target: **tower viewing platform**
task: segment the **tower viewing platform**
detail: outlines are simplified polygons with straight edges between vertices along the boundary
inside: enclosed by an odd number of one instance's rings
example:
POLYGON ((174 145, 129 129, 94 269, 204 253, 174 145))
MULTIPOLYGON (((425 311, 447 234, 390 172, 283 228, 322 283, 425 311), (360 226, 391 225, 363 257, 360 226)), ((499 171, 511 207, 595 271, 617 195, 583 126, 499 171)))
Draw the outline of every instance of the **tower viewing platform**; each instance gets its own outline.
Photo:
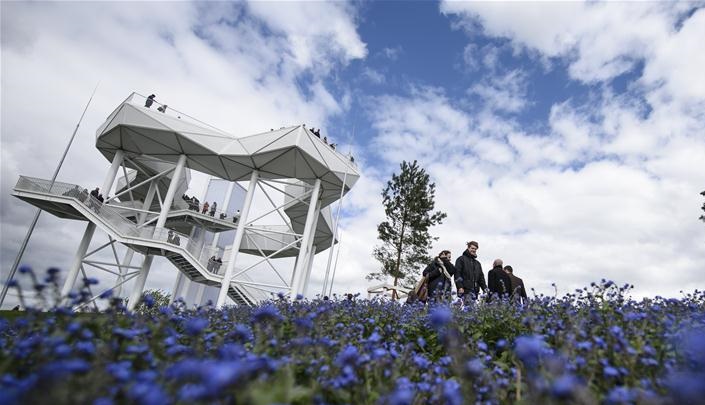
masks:
POLYGON ((360 176, 353 159, 340 153, 303 125, 291 126, 247 136, 234 136, 157 102, 146 103, 146 98, 133 93, 114 110, 96 132, 96 148, 110 163, 102 188, 91 189, 81 185, 20 176, 12 195, 58 217, 88 222, 62 290, 64 297, 70 292, 80 271, 85 272, 84 265, 113 273, 117 278, 113 290, 119 295, 127 281, 134 280, 127 306, 134 307, 142 293, 154 256, 162 256, 172 263, 180 278, 185 277, 199 285, 201 297, 205 286, 218 287, 217 306, 225 305, 228 296, 237 304, 250 305, 275 293, 305 294, 315 254, 332 247, 335 242, 335 222, 329 206, 349 192, 360 176), (191 178, 191 169, 228 182, 228 191, 223 199, 209 207, 186 195, 191 178), (234 183, 248 181, 240 211, 229 213, 234 183), (88 254, 88 250, 96 228, 108 235, 110 242, 88 254), (270 260, 293 256, 296 261, 287 278, 270 260), (108 248, 114 251, 115 263, 96 262, 90 258, 96 251, 108 248), (258 216, 251 214, 255 192, 271 205, 258 216), (264 262, 274 272, 270 280, 255 280, 264 262), (218 243, 220 236, 234 233, 233 242, 227 246, 218 243), (122 260, 118 259, 115 244, 124 246, 126 251, 122 260), (136 253, 144 257, 140 266, 131 265, 136 253), (244 264, 240 265, 240 254, 255 256, 244 264), (272 216, 279 219, 278 223, 261 223, 272 216))

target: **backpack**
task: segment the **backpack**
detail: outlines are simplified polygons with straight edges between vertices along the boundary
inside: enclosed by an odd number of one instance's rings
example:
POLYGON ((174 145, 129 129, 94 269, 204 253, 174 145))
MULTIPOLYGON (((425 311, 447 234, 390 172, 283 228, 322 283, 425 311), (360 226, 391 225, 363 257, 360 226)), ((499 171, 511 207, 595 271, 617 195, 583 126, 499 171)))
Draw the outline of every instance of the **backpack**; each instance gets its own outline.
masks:
POLYGON ((428 284, 429 280, 428 276, 423 276, 416 284, 412 291, 409 292, 408 297, 406 303, 412 303, 418 301, 425 303, 428 298, 428 284))

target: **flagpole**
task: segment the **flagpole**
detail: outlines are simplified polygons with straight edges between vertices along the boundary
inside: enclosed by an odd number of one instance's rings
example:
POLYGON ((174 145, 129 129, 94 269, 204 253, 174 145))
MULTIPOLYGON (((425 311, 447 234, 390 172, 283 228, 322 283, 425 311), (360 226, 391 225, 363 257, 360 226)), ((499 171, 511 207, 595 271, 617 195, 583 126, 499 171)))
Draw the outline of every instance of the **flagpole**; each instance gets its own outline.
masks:
MULTIPOLYGON (((346 183, 349 168, 346 164, 346 171, 345 171, 338 204, 335 222, 328 259, 322 292, 322 295, 326 296, 326 290, 329 286, 328 282, 328 278, 332 262, 334 246, 336 241, 337 231, 338 230, 340 213, 343 200, 346 183)), ((352 151, 352 141, 349 147, 349 154, 351 157, 352 151)), ((355 128, 353 124, 352 139, 354 139, 355 128)), ((334 270, 333 276, 331 279, 330 288, 332 291, 332 283, 335 271, 334 270)), ((337 258, 336 260, 336 267, 337 265, 337 258)))
MULTIPOLYGON (((2 291, 0 294, 0 309, 7 295, 9 284, 14 278, 20 261, 25 251, 30 238, 36 225, 42 210, 38 208, 31 223, 27 233, 21 245, 20 250, 11 268, 10 273, 3 285, 2 291)), ((85 107, 68 143, 58 164, 53 174, 49 188, 51 190, 76 135, 80 125, 91 102, 97 90, 99 82, 94 89, 85 107)))

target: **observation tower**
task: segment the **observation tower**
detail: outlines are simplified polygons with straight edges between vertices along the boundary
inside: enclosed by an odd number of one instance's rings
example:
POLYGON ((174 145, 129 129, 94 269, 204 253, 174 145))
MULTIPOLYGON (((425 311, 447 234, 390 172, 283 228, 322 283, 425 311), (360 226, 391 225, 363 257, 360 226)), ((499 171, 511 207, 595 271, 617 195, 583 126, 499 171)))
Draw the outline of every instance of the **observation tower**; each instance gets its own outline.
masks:
POLYGON ((237 137, 155 102, 146 108, 144 96, 133 93, 113 111, 96 131, 96 149, 111 163, 99 192, 105 197, 103 203, 90 194, 91 186, 21 176, 13 190, 14 196, 60 218, 87 222, 86 227, 62 288, 62 296, 66 297, 73 287, 80 271, 85 275, 87 268, 102 270, 114 274, 116 283, 110 288, 119 295, 127 281, 134 280, 127 307, 133 309, 142 294, 154 257, 163 256, 172 264, 175 272, 195 283, 218 288, 217 308, 225 305, 229 296, 236 304, 251 305, 280 291, 294 296, 306 293, 315 253, 334 247, 335 223, 329 206, 342 198, 361 176, 351 157, 340 153, 303 125, 287 127, 247 136, 237 137), (217 203, 218 207, 228 207, 235 182, 247 181, 241 212, 206 210, 183 197, 190 183, 192 170, 230 182, 225 198, 217 203), (89 252, 89 247, 97 229, 108 235, 108 242, 89 252), (295 263, 283 272, 271 263, 272 258, 295 258, 295 263), (234 231, 234 241, 224 250, 219 248, 217 242, 221 233, 234 231), (95 252, 111 249, 114 263, 94 260, 95 252), (270 271, 272 281, 255 280, 255 273, 270 271), (116 249, 118 243, 127 248, 120 259, 116 249), (278 223, 262 223, 274 216, 278 223), (223 263, 213 263, 217 256, 223 263), (141 256, 141 264, 133 264, 141 256))

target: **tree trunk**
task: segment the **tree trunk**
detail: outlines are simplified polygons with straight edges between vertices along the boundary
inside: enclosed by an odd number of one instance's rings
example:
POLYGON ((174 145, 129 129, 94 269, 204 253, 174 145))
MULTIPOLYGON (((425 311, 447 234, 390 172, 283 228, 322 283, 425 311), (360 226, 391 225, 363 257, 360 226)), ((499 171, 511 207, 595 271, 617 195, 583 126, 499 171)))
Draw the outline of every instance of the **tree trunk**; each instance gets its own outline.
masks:
MULTIPOLYGON (((396 264, 396 274, 399 274, 402 250, 403 250, 403 240, 406 224, 407 211, 404 212, 398 247, 397 245, 398 252, 396 264)), ((394 283, 395 289, 393 290, 392 299, 395 302, 398 297, 396 288, 397 284, 398 278, 395 274, 394 283)))
MULTIPOLYGON (((397 293, 396 287, 395 289, 393 289, 392 299, 394 302, 398 298, 397 293)), ((397 285, 398 278, 396 276, 394 279, 394 287, 398 286, 397 285)))

